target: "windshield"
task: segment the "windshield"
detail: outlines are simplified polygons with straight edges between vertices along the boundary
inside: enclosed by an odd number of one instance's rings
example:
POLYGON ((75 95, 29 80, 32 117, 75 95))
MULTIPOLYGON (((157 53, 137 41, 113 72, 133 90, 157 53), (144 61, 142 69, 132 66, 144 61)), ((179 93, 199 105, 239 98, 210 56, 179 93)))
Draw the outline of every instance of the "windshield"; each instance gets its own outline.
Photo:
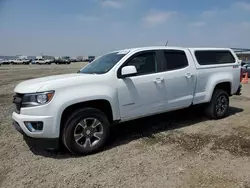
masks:
POLYGON ((127 53, 115 52, 114 52, 102 56, 96 59, 84 67, 79 71, 80 73, 91 74, 103 74, 107 72, 114 67, 114 65, 120 61, 127 53))

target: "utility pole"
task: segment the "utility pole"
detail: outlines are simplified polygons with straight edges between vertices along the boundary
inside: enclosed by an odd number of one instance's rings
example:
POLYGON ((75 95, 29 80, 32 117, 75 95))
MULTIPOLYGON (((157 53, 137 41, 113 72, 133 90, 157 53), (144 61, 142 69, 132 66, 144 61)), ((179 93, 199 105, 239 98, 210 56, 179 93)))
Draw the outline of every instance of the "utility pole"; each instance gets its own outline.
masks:
POLYGON ((165 45, 166 47, 168 44, 168 40, 165 45))

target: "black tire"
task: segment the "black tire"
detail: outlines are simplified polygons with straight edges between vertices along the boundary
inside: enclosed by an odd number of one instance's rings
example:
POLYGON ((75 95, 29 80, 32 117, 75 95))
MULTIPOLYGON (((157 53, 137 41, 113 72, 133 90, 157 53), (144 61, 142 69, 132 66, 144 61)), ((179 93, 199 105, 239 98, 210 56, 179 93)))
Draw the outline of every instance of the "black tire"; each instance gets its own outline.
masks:
POLYGON ((71 153, 75 154, 86 155, 95 153, 101 151, 107 140, 109 136, 110 130, 110 124, 105 114, 99 110, 94 108, 85 108, 77 110, 70 116, 66 122, 64 127, 62 131, 62 141, 64 145, 71 153), (75 140, 74 136, 74 132, 76 128, 80 121, 84 120, 86 118, 94 118, 98 120, 102 125, 103 129, 102 130, 103 132, 102 137, 97 144, 91 147, 86 148, 79 146, 79 145, 75 140))
POLYGON ((229 96, 227 92, 223 90, 219 89, 216 89, 213 94, 212 98, 210 102, 206 107, 205 110, 205 114, 209 117, 213 119, 220 119, 225 117, 228 111, 229 105, 229 96), (221 98, 225 99, 223 100, 223 109, 218 103, 221 98), (219 110, 220 109, 222 110, 219 110))

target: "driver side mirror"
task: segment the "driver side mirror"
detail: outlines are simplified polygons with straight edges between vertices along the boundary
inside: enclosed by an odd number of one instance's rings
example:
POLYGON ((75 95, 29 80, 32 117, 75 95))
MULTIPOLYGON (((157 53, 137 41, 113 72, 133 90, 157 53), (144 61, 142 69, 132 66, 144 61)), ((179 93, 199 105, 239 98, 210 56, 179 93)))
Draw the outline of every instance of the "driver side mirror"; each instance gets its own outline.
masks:
POLYGON ((136 67, 131 65, 130 66, 126 66, 122 68, 121 73, 121 77, 123 78, 136 75, 137 73, 136 67))

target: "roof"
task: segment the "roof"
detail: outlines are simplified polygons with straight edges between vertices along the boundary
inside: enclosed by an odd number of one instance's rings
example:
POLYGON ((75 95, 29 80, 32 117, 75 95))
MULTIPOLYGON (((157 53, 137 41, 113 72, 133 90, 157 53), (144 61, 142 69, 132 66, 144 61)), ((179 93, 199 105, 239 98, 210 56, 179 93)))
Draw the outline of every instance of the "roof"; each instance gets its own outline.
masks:
POLYGON ((114 51, 112 52, 125 53, 136 51, 151 50, 164 49, 162 50, 167 49, 165 50, 170 49, 177 49, 182 50, 186 49, 195 50, 232 50, 229 48, 220 48, 204 47, 198 47, 192 48, 184 47, 168 46, 150 46, 146 47, 142 47, 132 48, 125 49, 114 51))

